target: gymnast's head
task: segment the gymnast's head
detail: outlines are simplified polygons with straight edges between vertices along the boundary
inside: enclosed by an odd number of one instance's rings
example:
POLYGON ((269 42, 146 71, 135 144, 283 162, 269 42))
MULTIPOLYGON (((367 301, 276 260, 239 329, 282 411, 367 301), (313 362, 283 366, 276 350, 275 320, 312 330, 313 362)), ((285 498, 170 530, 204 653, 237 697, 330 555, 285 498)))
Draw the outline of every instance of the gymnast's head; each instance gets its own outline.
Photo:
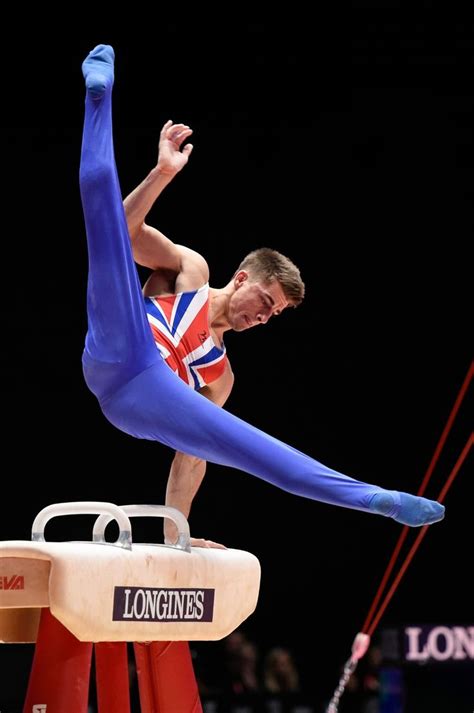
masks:
POLYGON ((301 303, 304 297, 305 287, 298 268, 289 258, 279 252, 269 248, 260 248, 249 253, 240 264, 232 279, 232 293, 229 300, 227 317, 232 328, 236 331, 241 331, 267 322, 271 317, 279 315, 286 307, 296 307, 301 303))

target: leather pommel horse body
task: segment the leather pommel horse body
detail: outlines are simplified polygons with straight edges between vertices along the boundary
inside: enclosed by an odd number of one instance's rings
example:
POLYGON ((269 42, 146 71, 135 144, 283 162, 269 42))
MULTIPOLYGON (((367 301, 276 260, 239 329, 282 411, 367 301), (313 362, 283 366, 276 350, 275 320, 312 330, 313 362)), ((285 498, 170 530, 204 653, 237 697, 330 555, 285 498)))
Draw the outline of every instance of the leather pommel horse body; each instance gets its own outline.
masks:
POLYGON ((92 643, 108 642, 95 647, 99 713, 129 713, 128 674, 125 683, 126 642, 134 642, 142 713, 189 713, 201 710, 187 640, 219 640, 234 630, 255 610, 260 586, 260 567, 257 557, 247 552, 231 549, 191 548, 188 522, 178 510, 162 506, 117 506, 110 503, 81 502, 51 505, 40 512, 33 523, 31 541, 0 541, 0 642, 37 642, 24 711, 30 713, 86 713, 88 696, 92 643), (91 542, 45 542, 43 529, 51 517, 67 514, 98 514, 91 542), (177 524, 179 535, 176 546, 132 543, 131 516, 169 517, 177 524), (105 527, 115 519, 120 529, 119 539, 113 544, 105 541, 105 527), (71 668, 70 647, 77 650, 76 665, 71 668), (81 688, 80 696, 66 691, 81 688))

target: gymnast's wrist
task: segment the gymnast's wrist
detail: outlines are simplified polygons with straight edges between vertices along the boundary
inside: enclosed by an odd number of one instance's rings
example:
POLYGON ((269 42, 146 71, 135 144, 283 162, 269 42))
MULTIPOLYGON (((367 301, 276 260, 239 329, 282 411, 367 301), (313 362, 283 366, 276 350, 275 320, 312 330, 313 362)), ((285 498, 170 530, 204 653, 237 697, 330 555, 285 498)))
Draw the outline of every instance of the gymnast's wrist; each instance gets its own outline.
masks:
POLYGON ((170 182, 175 177, 178 172, 175 168, 167 167, 159 163, 152 169, 150 176, 155 180, 160 180, 166 182, 170 182))
POLYGON ((174 531, 172 530, 168 532, 166 530, 164 533, 164 544, 172 546, 177 544, 178 538, 178 534, 177 530, 174 531))

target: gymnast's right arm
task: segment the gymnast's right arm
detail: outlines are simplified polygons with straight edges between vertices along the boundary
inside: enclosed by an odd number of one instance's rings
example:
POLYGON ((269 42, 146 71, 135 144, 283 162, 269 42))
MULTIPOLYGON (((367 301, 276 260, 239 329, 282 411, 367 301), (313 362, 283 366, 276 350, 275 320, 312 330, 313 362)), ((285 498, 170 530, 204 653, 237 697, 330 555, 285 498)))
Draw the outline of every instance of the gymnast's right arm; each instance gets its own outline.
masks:
POLYGON ((159 147, 157 164, 148 175, 124 200, 124 207, 135 260, 140 264, 154 270, 159 268, 172 271, 178 274, 182 271, 180 249, 162 233, 146 224, 145 219, 153 205, 164 189, 187 163, 192 150, 192 144, 187 144, 181 149, 183 142, 192 134, 192 130, 184 124, 177 124, 167 121, 160 132, 159 147))
MULTIPOLYGON (((166 505, 176 508, 188 518, 192 502, 203 480, 206 470, 206 461, 197 457, 180 452, 176 452, 171 467, 166 490, 166 505)), ((230 394, 234 383, 234 376, 229 362, 226 357, 226 371, 215 381, 201 388, 200 393, 220 407, 224 405, 230 394)), ((171 520, 165 519, 164 524, 165 542, 170 543, 176 542, 177 536, 177 528, 171 520)), ((210 540, 191 538, 192 546, 223 548, 223 546, 210 540)))

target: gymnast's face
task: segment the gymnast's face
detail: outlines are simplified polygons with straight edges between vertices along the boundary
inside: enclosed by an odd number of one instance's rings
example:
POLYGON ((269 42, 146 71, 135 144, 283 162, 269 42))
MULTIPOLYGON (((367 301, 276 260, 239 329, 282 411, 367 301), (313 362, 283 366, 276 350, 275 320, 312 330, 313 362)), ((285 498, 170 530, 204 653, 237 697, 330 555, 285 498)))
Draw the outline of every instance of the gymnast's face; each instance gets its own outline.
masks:
POLYGON ((271 317, 280 314, 289 304, 281 286, 277 280, 270 283, 264 283, 250 276, 247 271, 241 270, 234 276, 234 292, 229 300, 228 317, 231 328, 235 331, 242 331, 261 324, 265 324, 271 317))

